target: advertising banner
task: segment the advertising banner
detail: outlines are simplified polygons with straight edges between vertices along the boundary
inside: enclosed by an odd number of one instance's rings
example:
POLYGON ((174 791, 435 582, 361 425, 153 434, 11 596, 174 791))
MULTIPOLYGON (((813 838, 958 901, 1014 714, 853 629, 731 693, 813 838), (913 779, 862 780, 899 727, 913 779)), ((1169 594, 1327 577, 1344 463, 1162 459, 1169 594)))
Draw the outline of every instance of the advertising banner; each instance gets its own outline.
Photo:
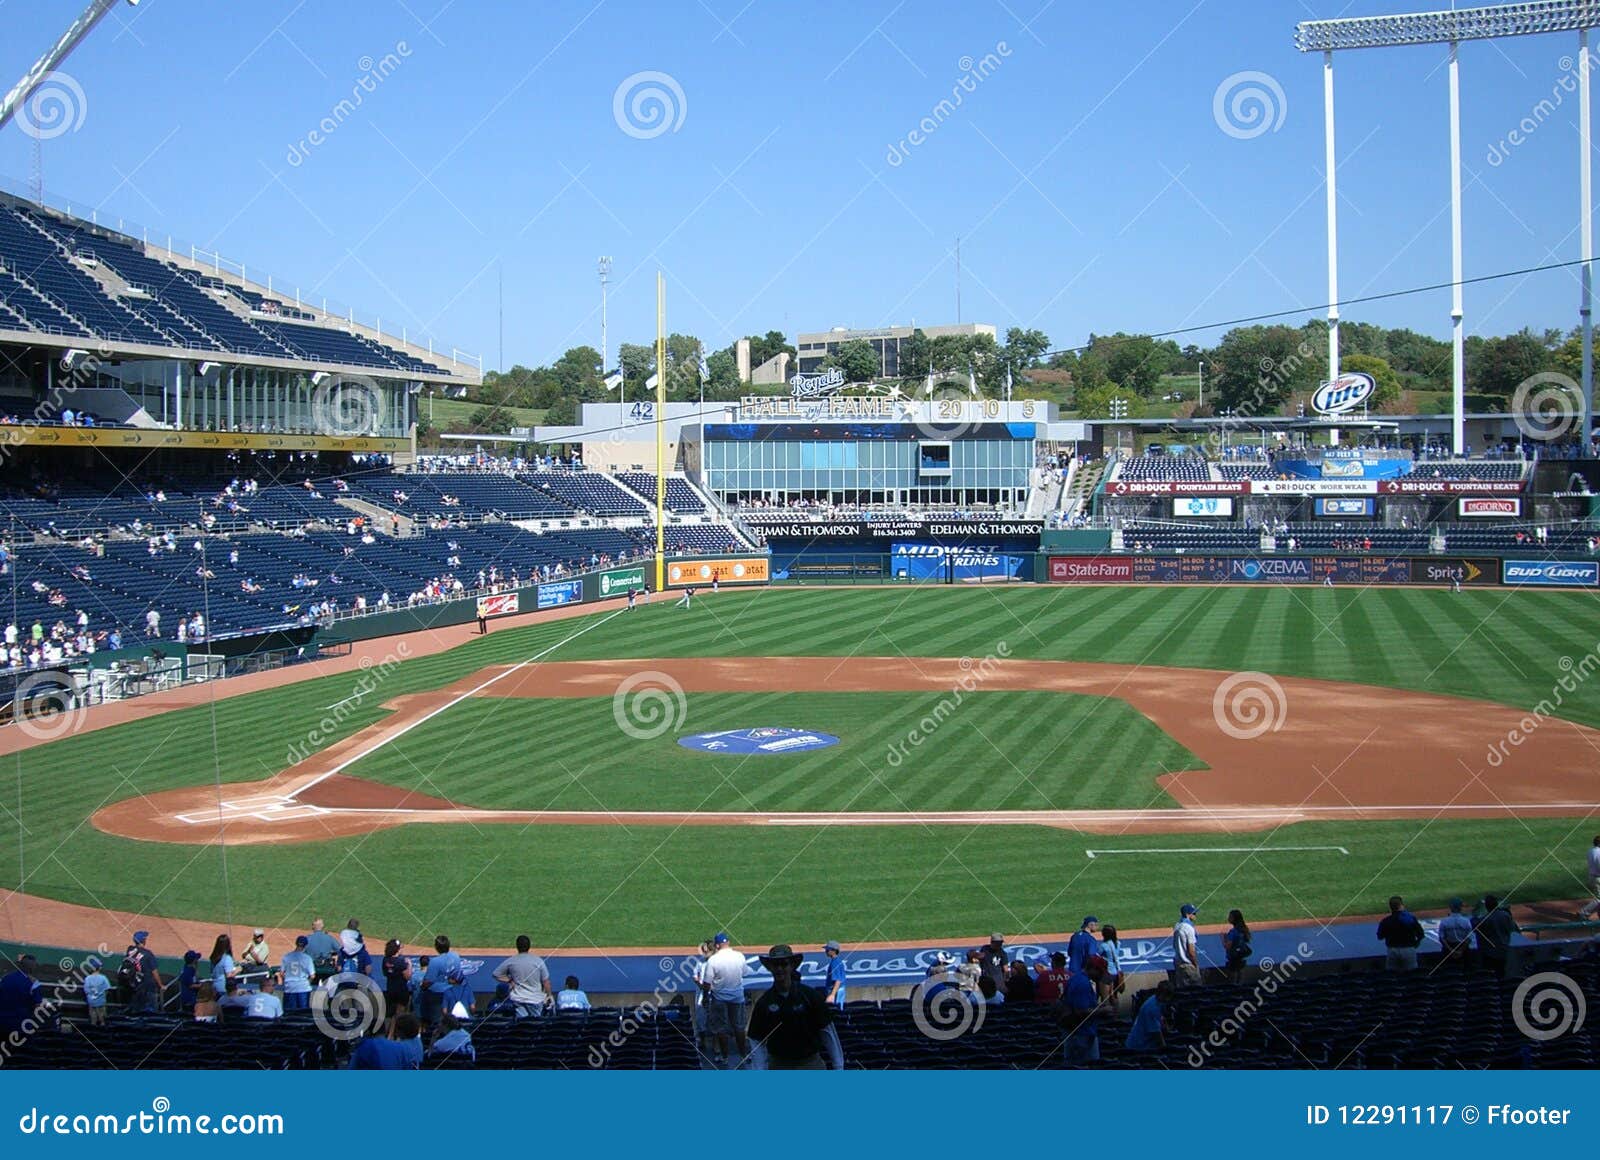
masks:
POLYGON ((582 592, 582 581, 575 579, 544 584, 540 585, 537 591, 537 608, 541 610, 563 605, 581 602, 582 592))
POLYGON ((1411 584, 1446 585, 1456 581, 1464 586, 1491 586, 1497 584, 1500 574, 1500 562, 1497 558, 1413 557, 1411 561, 1411 584))
POLYGON ((1180 482, 1161 480, 1118 480, 1106 485, 1106 494, 1112 496, 1147 495, 1236 495, 1249 493, 1251 481, 1192 481, 1180 482))
POLYGON ((665 570, 668 587, 707 586, 715 579, 720 584, 737 584, 766 583, 769 579, 769 563, 766 557, 745 557, 718 559, 681 559, 668 562, 665 570))
POLYGON ((1520 494, 1524 489, 1523 481, 1481 481, 1433 479, 1405 479, 1380 481, 1379 493, 1392 494, 1520 494))
POLYGON ((1287 480, 1251 480, 1251 493, 1261 495, 1374 495, 1378 493, 1380 485, 1378 480, 1352 479, 1291 479, 1287 480))
POLYGON ((1181 497, 1173 500, 1173 513, 1175 517, 1224 518, 1233 516, 1234 500, 1228 497, 1181 497))
POLYGON ((512 614, 519 612, 519 592, 509 592, 478 597, 476 603, 477 617, 484 618, 512 614))
POLYGON ((920 542, 908 543, 900 542, 892 545, 891 574, 897 578, 916 580, 942 580, 950 578, 957 582, 1022 578, 1029 563, 1027 555, 1006 553, 990 548, 970 548, 920 542))
POLYGON ((1521 516, 1521 501, 1520 497, 1486 498, 1482 497, 1472 498, 1464 497, 1458 500, 1458 515, 1462 517, 1493 518, 1512 518, 1521 516))
POLYGON ((1506 585, 1561 586, 1594 586, 1600 582, 1600 563, 1590 561, 1519 560, 1508 559, 1503 561, 1503 580, 1506 585))
POLYGON ((613 569, 601 573, 599 577, 599 592, 601 597, 605 598, 625 593, 630 589, 641 589, 645 587, 645 573, 643 565, 625 568, 613 569))
POLYGON ((1374 515, 1375 500, 1370 498, 1318 498, 1315 502, 1315 514, 1320 517, 1370 517, 1374 515))
POLYGON ((1049 579, 1054 582, 1083 583, 1124 583, 1134 581, 1134 559, 1127 557, 1050 557, 1049 562, 1049 579))

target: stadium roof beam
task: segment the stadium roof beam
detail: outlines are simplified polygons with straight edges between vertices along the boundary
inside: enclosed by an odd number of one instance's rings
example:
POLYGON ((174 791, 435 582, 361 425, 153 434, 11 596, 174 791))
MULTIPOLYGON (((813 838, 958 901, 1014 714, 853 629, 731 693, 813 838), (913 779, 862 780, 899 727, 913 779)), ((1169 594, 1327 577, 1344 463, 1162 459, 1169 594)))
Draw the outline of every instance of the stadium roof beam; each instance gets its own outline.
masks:
POLYGON ((1326 156, 1327 230, 1329 256, 1329 379, 1338 378, 1337 239, 1333 57, 1335 51, 1433 44, 1447 44, 1451 167, 1453 447, 1456 454, 1464 453, 1464 362, 1460 98, 1458 46, 1461 41, 1573 32, 1579 37, 1580 269, 1580 321, 1582 336, 1582 409, 1581 444, 1588 446, 1594 422, 1592 305, 1592 220, 1588 30, 1600 26, 1600 0, 1537 0, 1533 2, 1444 11, 1302 22, 1296 26, 1295 44, 1303 52, 1323 52, 1326 156))
MULTIPOLYGON (((0 130, 2 130, 33 92, 76 48, 120 0, 92 0, 85 9, 67 29, 52 47, 47 49, 0 102, 0 130)), ((125 0, 131 6, 137 5, 140 0, 125 0)))

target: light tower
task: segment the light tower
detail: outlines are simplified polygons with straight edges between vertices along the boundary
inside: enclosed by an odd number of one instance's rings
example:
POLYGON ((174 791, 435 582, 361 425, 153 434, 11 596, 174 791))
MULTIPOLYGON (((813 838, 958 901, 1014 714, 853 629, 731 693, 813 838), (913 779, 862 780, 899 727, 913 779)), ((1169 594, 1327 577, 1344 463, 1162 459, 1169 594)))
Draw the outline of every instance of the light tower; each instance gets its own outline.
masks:
POLYGON ((607 308, 608 290, 612 261, 611 256, 602 256, 598 259, 597 266, 601 289, 601 373, 604 377, 609 372, 609 360, 607 326, 607 308))

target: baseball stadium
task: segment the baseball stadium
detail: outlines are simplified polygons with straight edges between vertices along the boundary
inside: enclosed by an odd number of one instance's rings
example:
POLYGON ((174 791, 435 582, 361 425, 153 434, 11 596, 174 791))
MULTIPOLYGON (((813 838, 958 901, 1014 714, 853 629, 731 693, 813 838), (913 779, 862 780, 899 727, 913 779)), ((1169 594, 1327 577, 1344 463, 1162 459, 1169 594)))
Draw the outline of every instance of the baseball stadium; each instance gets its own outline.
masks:
MULTIPOLYGON (((1044 361, 919 365, 911 331, 801 335, 794 357, 730 345, 731 392, 673 391, 668 279, 659 279, 652 384, 495 431, 431 420, 434 399, 482 399, 505 377, 472 356, 369 326, 227 264, 17 193, 0 196, 0 500, 6 616, 0 831, 0 963, 24 1001, 0 1067, 43 1068, 379 1067, 410 1021, 424 1068, 1592 1068, 1600 1036, 1581 1014, 1600 989, 1600 490, 1586 297, 1580 383, 1538 374, 1508 402, 1469 407, 1458 315, 1454 394, 1427 412, 1378 408, 1381 375, 1342 348, 1336 308, 1306 359, 1309 389, 1293 394, 1283 362, 1245 368, 1271 404, 1142 416, 1071 405, 1044 361), (793 977, 830 1018, 798 1058, 744 1000, 793 977), (847 367, 853 343, 873 347, 876 373, 847 367), (1560 1034, 1542 1032, 1550 994, 1566 1004, 1560 1034)), ((993 350, 995 328, 965 323, 946 337, 993 350)), ((1203 366, 1220 380, 1240 366, 1224 341, 1203 366)), ((1600 24, 1591 4, 1536 4, 1573 13, 1574 29, 1600 24)))

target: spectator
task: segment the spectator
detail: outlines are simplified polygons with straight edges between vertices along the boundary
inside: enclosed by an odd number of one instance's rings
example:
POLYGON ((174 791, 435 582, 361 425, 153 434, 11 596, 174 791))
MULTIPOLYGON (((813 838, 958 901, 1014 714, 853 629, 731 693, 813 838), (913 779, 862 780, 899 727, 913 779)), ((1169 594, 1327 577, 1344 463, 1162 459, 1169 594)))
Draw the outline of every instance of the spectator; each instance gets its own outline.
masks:
POLYGON ((1099 945, 1094 935, 1098 927, 1098 919, 1091 915, 1084 918, 1078 931, 1071 936, 1067 949, 1068 971, 1074 973, 1082 971, 1084 963, 1089 956, 1098 953, 1099 945))
POLYGON ((1106 924, 1101 930, 1099 953, 1106 963, 1105 975, 1101 985, 1101 1000, 1109 1005, 1115 1011, 1118 998, 1126 988, 1126 978, 1120 962, 1120 941, 1117 929, 1114 925, 1106 924))
POLYGON ((390 1014, 390 1026, 391 1032, 398 1014, 411 1008, 412 998, 411 982, 413 969, 409 958, 401 953, 403 944, 397 939, 390 938, 386 944, 381 966, 384 983, 385 1001, 390 1014))
POLYGON ((242 967, 260 967, 264 968, 270 966, 270 951, 263 928, 254 928, 252 940, 238 957, 242 967))
POLYGON ((990 977, 998 990, 1005 987, 1008 962, 1008 957, 1004 947, 1004 938, 1000 932, 993 932, 989 943, 980 953, 978 962, 982 973, 990 977))
POLYGON ((1165 1036, 1172 1031, 1168 1015, 1174 992, 1171 984, 1163 980, 1141 1005, 1125 1042, 1126 1048, 1132 1051, 1149 1052, 1162 1050, 1166 1045, 1165 1036))
POLYGON ((1025 963, 1016 958, 1009 965, 1005 992, 1008 1003, 1014 1004, 1034 1002, 1034 983, 1025 963))
POLYGON ((262 979, 258 989, 244 993, 245 1000, 242 1012, 243 1016, 250 1019, 275 1020, 283 1017, 284 1005, 279 995, 275 993, 272 977, 268 975, 262 979))
POLYGON ((182 968, 178 977, 179 1005, 181 1014, 193 1017, 198 1000, 197 988, 199 980, 197 965, 201 958, 200 952, 190 949, 185 951, 182 968))
POLYGON ((91 958, 88 972, 82 980, 82 987, 91 1026, 103 1026, 106 1018, 107 996, 111 986, 110 981, 102 972, 100 961, 91 958))
POLYGON ((209 978, 202 978, 196 987, 196 1002, 194 1010, 194 1021, 201 1023, 216 1023, 218 1019, 218 999, 214 986, 209 978))
POLYGON ((358 930, 352 926, 340 932, 340 943, 336 961, 338 974, 353 974, 371 977, 372 959, 358 930))
POLYGON ((329 977, 338 971, 336 957, 340 942, 326 931, 324 921, 320 916, 313 920, 311 932, 306 936, 307 941, 305 950, 313 960, 315 976, 319 979, 329 977))
POLYGON ((820 1070, 824 1068, 823 1051, 829 1051, 840 1064, 836 1034, 829 1035, 834 1017, 822 994, 798 982, 798 968, 804 957, 785 944, 778 944, 759 960, 772 974, 773 985, 757 999, 749 1019, 748 1037, 764 1047, 767 1068, 771 1070, 820 1070))
POLYGON ((42 990, 36 979, 37 965, 35 957, 29 953, 17 956, 13 969, 0 978, 0 1031, 21 1034, 25 1027, 33 1030, 43 1001, 42 990))
POLYGON ((423 1054, 419 1020, 408 1010, 397 1017, 392 1033, 388 1038, 370 1037, 363 1039, 352 1055, 349 1067, 356 1070, 416 1070, 420 1068, 423 1054))
POLYGON ((219 998, 226 995, 228 991, 228 980, 237 975, 238 971, 232 954, 231 937, 225 933, 217 935, 210 957, 212 985, 219 998))
POLYGON ((1064 995, 1068 979, 1066 955, 1062 952, 1052 952, 1047 965, 1041 961, 1036 967, 1039 977, 1035 980, 1034 999, 1035 1003, 1043 1005, 1053 1005, 1060 1001, 1064 995))
POLYGON ((1584 906, 1576 912, 1576 917, 1581 920, 1586 920, 1600 911, 1600 835, 1596 835, 1586 857, 1585 873, 1587 881, 1589 897, 1584 906))
POLYGON ((566 977, 564 987, 555 997, 555 1006, 557 1011, 591 1011, 590 999, 580 987, 578 977, 570 975, 566 977))
POLYGON ((1063 1054, 1064 1062, 1070 1065, 1096 1062, 1100 1060, 1099 1039, 1099 1005, 1098 984, 1104 976, 1104 961, 1096 955, 1085 961, 1084 969, 1069 975, 1063 998, 1058 1006, 1058 1019, 1067 1032, 1063 1054))
POLYGON ((1172 981, 1175 989, 1187 985, 1199 985, 1202 979, 1198 956, 1198 941, 1194 923, 1197 907, 1191 903, 1185 903, 1180 909, 1180 917, 1173 931, 1174 965, 1172 981))
POLYGON ((1463 912, 1464 904, 1462 898, 1456 897, 1449 901, 1449 914, 1440 921, 1437 932, 1442 954, 1441 965, 1448 964, 1467 966, 1470 960, 1472 922, 1463 912))
POLYGON ((963 962, 956 969, 957 984, 962 991, 970 995, 976 993, 979 979, 984 975, 983 957, 987 948, 976 948, 968 951, 963 962))
POLYGON ((1221 935, 1225 958, 1224 970, 1229 981, 1235 984, 1242 982, 1244 969, 1251 957, 1251 932, 1239 909, 1232 909, 1228 915, 1229 929, 1221 935))
POLYGON ((430 958, 423 980, 421 1014, 422 1022, 429 1027, 435 1027, 444 1011, 445 998, 453 986, 452 978, 461 972, 460 956, 451 950, 449 937, 441 934, 435 938, 435 955, 430 958))
POLYGON ((551 998, 548 968, 542 957, 531 951, 531 941, 525 934, 516 938, 516 954, 502 962, 493 972, 493 978, 510 986, 508 998, 518 1019, 537 1017, 542 1015, 551 998))
POLYGON ((1417 948, 1423 940, 1424 934, 1421 924, 1404 906, 1402 898, 1398 895, 1390 897, 1388 904, 1390 913, 1378 925, 1376 937, 1387 945, 1386 968, 1392 971, 1411 971, 1417 968, 1417 948))
POLYGON ((1005 993, 996 988, 991 978, 986 974, 979 977, 977 989, 980 1001, 986 1004, 1003 1004, 1006 998, 1005 993))
POLYGON ((842 958, 840 943, 830 939, 824 946, 824 953, 826 960, 826 968, 824 990, 825 999, 831 1006, 843 1008, 846 1002, 847 980, 847 970, 845 962, 842 958))
POLYGON ((446 1013, 441 1017, 438 1034, 429 1050, 429 1054, 435 1056, 453 1056, 475 1060, 475 1049, 469 1033, 453 1014, 446 1013))
POLYGON ((714 1038, 716 1049, 714 1061, 718 1067, 725 1067, 730 1061, 730 1047, 736 1045, 738 1054, 731 1061, 736 1066, 747 1057, 749 1049, 746 1033, 747 1016, 744 986, 745 959, 743 955, 732 947, 729 937, 725 932, 719 932, 713 939, 715 951, 705 963, 703 988, 706 993, 707 1031, 714 1038))
POLYGON ((1485 913, 1477 922, 1475 929, 1478 941, 1478 951, 1485 964, 1504 978, 1507 972, 1513 937, 1519 929, 1508 909, 1502 906, 1499 898, 1492 894, 1484 896, 1482 903, 1485 913))
POLYGON ((280 965, 279 975, 282 991, 280 998, 283 1011, 305 1010, 309 1007, 315 972, 314 962, 307 951, 308 935, 298 935, 295 940, 294 948, 285 954, 280 965))
POLYGON ((119 973, 119 981, 126 993, 127 1009, 130 1014, 156 1013, 160 1006, 161 981, 156 958, 147 947, 148 932, 140 930, 134 933, 132 943, 126 952, 119 973))

